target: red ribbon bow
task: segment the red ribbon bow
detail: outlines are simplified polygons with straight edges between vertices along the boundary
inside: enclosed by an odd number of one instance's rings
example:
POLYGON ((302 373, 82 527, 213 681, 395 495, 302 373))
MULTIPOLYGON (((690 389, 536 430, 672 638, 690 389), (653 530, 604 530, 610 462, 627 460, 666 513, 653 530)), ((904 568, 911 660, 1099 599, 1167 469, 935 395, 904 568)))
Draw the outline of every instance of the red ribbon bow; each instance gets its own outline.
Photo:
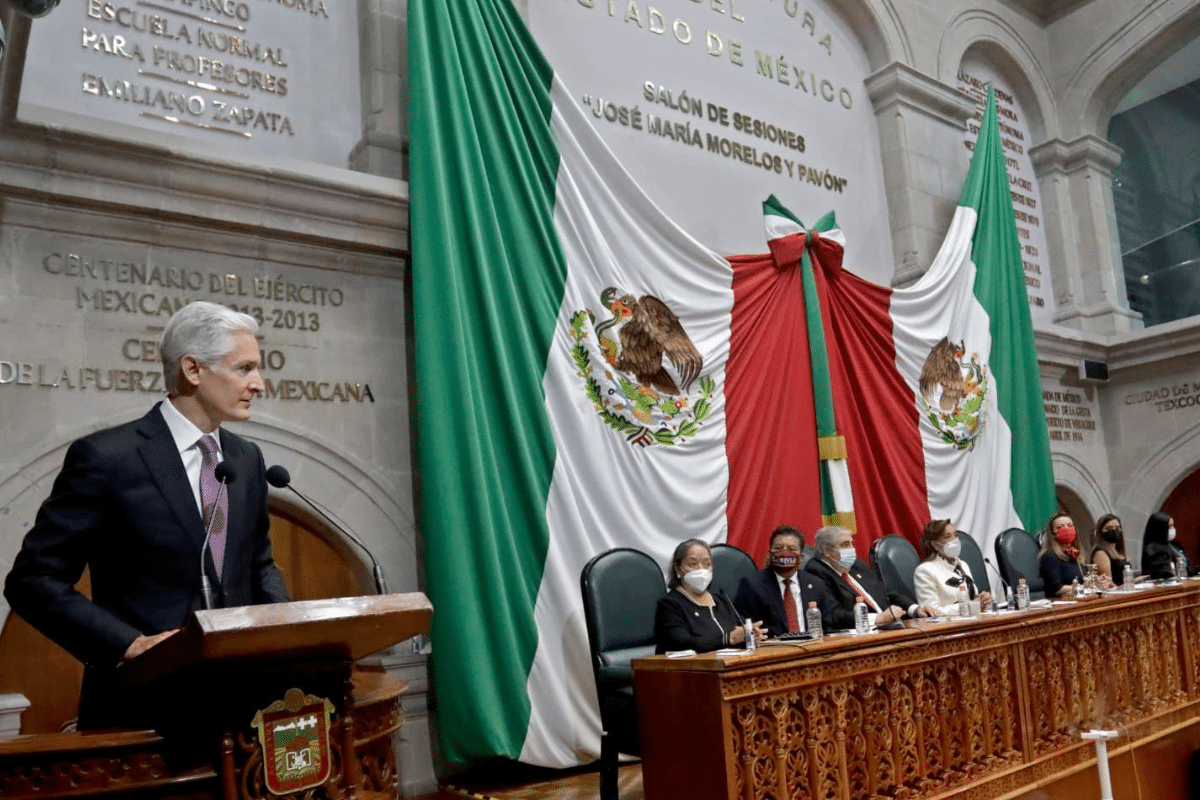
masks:
POLYGON ((844 254, 844 248, 840 243, 832 239, 821 237, 817 231, 811 229, 772 240, 768 243, 770 251, 778 269, 783 270, 793 268, 798 265, 804 256, 808 254, 827 272, 836 274, 841 271, 844 254))

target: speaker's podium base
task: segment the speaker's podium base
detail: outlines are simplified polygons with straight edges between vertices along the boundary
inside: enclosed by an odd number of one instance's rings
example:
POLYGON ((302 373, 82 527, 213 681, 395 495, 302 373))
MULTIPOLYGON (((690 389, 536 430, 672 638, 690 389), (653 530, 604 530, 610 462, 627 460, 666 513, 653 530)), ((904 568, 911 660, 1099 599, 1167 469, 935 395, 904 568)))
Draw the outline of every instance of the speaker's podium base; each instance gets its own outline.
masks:
POLYGON ((430 628, 432 607, 421 593, 313 601, 198 612, 184 629, 126 665, 122 697, 129 697, 131 719, 143 720, 147 729, 31 736, 0 742, 0 798, 105 797, 252 800, 271 798, 362 800, 397 797, 393 736, 403 723, 397 702, 405 683, 382 672, 351 670, 355 661, 430 628))

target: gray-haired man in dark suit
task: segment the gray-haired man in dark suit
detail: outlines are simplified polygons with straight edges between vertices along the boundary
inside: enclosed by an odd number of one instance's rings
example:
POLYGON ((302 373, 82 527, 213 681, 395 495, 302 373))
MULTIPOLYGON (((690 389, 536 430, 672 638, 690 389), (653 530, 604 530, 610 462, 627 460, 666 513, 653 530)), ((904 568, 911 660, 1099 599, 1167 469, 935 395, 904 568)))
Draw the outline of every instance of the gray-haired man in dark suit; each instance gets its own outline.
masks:
POLYGON ((160 348, 168 396, 138 420, 89 435, 71 444, 50 496, 43 503, 5 582, 5 594, 14 611, 85 664, 78 727, 95 728, 127 722, 130 711, 115 689, 118 666, 172 634, 201 603, 201 555, 207 529, 213 532, 202 563, 213 587, 214 607, 287 601, 289 595, 271 554, 263 456, 257 446, 219 427, 223 422, 248 419, 252 399, 262 391, 255 319, 215 304, 197 301, 176 312, 165 327, 160 348), (74 589, 86 566, 91 571, 92 599, 74 589), (222 472, 226 486, 217 487, 222 472))

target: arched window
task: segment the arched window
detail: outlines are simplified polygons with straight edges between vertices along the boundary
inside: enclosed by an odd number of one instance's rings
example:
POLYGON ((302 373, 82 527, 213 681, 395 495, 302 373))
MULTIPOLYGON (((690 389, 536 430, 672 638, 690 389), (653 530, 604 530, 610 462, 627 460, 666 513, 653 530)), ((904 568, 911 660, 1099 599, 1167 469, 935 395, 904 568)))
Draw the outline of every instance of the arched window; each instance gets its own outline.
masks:
POLYGON ((1128 298, 1131 309, 1142 313, 1146 327, 1200 314, 1200 158, 1195 157, 1200 150, 1200 40, 1195 41, 1159 66, 1129 92, 1117 108, 1109 123, 1108 140, 1123 150, 1122 160, 1116 171, 1113 186, 1115 211, 1128 298))

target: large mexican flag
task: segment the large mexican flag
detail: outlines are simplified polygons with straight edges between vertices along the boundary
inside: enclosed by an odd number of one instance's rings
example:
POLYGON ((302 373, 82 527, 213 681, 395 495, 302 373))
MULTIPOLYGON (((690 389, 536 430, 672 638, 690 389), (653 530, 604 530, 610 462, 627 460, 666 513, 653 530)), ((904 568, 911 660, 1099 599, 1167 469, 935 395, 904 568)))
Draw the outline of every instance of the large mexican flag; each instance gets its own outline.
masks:
POLYGON ((590 557, 613 546, 636 546, 665 564, 676 543, 689 536, 738 544, 759 557, 772 527, 789 522, 811 534, 825 521, 858 521, 861 548, 888 530, 864 527, 861 516, 880 484, 853 484, 853 510, 837 506, 857 468, 848 447, 861 409, 838 396, 852 354, 838 350, 832 266, 812 258, 807 272, 773 255, 725 258, 697 242, 661 214, 606 148, 546 62, 509 0, 418 0, 409 6, 411 105, 411 217, 420 507, 429 595, 435 607, 433 667, 438 726, 447 759, 457 762, 498 755, 547 766, 573 766, 598 756, 600 731, 579 590, 579 572, 590 557), (825 344, 812 344, 815 290, 819 295, 825 344), (814 392, 813 377, 827 371, 827 391, 814 392))
MULTIPOLYGON (((895 290, 865 281, 843 266, 840 247, 821 237, 821 229, 837 229, 831 214, 807 232, 799 219, 774 198, 764 204, 768 238, 778 268, 811 266, 827 342, 831 404, 837 416, 854 498, 854 522, 868 541, 893 531, 915 539, 929 519, 948 518, 975 538, 987 555, 997 535, 1009 527, 1038 531, 1057 507, 1038 365, 1019 242, 997 122, 994 95, 991 90, 968 174, 948 234, 928 271, 911 287, 895 290)), ((814 392, 821 397, 820 380, 814 381, 814 392)))
POLYGON ((663 563, 684 537, 733 541, 760 556, 769 530, 781 523, 799 524, 811 533, 821 523, 816 442, 803 302, 796 271, 779 274, 763 256, 732 263, 696 241, 663 216, 609 152, 541 55, 509 0, 421 0, 410 5, 412 253, 415 319, 420 500, 429 593, 435 607, 433 662, 439 726, 447 757, 456 762, 496 754, 550 766, 571 766, 597 757, 600 730, 580 597, 579 572, 590 557, 618 544, 642 549, 663 563))

